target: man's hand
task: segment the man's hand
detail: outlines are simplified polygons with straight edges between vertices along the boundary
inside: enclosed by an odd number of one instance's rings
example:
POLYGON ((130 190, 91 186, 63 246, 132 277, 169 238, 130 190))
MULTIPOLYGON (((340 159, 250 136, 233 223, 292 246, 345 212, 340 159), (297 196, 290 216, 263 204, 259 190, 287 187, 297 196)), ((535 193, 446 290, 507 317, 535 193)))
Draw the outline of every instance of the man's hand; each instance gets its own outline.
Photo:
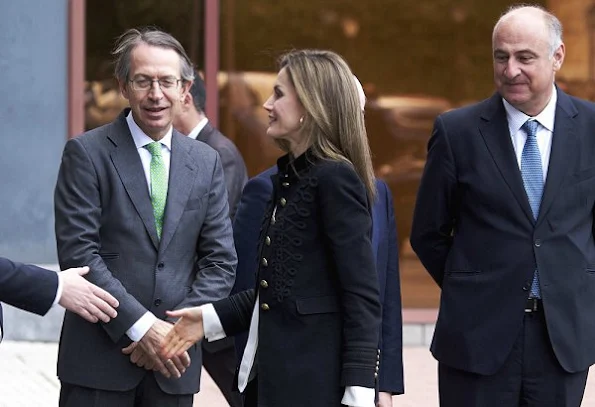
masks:
POLYGON ((204 329, 202 317, 202 311, 200 307, 192 307, 174 311, 166 311, 167 316, 179 319, 167 335, 161 345, 160 353, 163 358, 168 359, 176 355, 182 354, 190 348, 194 344, 204 337, 204 329))
POLYGON ((392 401, 392 397, 391 393, 385 392, 379 392, 378 399, 377 407, 391 407, 393 406, 392 401))
POLYGON ((160 345, 164 338, 172 328, 173 324, 161 320, 157 320, 138 343, 138 346, 134 346, 134 343, 123 350, 124 354, 131 354, 131 361, 141 367, 158 371, 168 378, 172 376, 179 378, 185 372, 187 367, 190 366, 190 358, 187 352, 183 352, 171 358, 167 358, 162 361, 157 353, 160 345))
POLYGON ((88 321, 94 323, 100 320, 106 323, 117 316, 116 308, 119 304, 116 298, 104 290, 86 280, 83 276, 89 272, 89 267, 82 267, 68 269, 60 273, 62 285, 62 292, 59 304, 66 309, 77 314, 88 321))

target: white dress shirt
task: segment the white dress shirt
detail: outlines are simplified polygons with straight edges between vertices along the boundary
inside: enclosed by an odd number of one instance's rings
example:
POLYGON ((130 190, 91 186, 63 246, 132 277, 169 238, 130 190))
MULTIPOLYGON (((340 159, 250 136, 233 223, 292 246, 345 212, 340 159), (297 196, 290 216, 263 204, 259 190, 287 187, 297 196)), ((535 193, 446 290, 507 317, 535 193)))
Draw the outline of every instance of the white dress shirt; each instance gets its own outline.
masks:
POLYGON ((187 136, 192 138, 196 140, 201 130, 206 126, 208 122, 208 118, 204 117, 206 118, 201 119, 198 123, 193 129, 187 136))
POLYGON ((520 128, 528 119, 532 118, 539 123, 536 134, 537 143, 541 156, 544 182, 546 180, 550 157, 557 99, 557 92, 554 85, 553 90, 550 100, 544 109, 537 115, 533 117, 527 115, 514 107, 504 99, 503 100, 508 122, 510 135, 520 170, 522 153, 527 137, 527 133, 520 128))
MULTIPOLYGON (((149 190, 151 189, 150 174, 150 164, 152 157, 150 151, 143 146, 155 141, 143 132, 134 120, 131 112, 126 117, 127 123, 131 133, 139 155, 141 160, 147 183, 149 190)), ((149 310, 143 316, 132 325, 126 332, 127 335, 132 341, 139 342, 148 331, 157 319, 149 310)), ((169 173, 171 154, 172 126, 160 141, 162 149, 162 157, 166 172, 167 178, 169 178, 169 173)))
MULTIPOLYGON (((257 295, 251 319, 247 344, 244 351, 238 374, 238 391, 243 392, 247 386, 250 372, 254 363, 258 344, 259 302, 259 297, 257 295)), ((344 393, 341 404, 352 407, 375 407, 375 389, 358 386, 347 386, 344 393)), ((221 339, 227 337, 220 320, 212 304, 206 304, 201 307, 203 315, 203 325, 205 337, 209 342, 221 339)))

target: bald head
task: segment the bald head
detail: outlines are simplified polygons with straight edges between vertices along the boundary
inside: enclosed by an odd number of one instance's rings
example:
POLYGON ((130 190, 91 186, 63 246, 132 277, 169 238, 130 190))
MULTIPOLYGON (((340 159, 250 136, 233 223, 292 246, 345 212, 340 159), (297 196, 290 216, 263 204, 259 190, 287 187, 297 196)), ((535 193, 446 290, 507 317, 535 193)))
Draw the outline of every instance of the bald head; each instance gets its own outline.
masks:
POLYGON ((511 7, 502 15, 494 26, 492 38, 493 44, 498 31, 504 27, 512 25, 530 27, 534 30, 543 32, 544 38, 547 42, 549 51, 549 55, 551 58, 562 43, 562 26, 558 18, 542 7, 537 5, 525 6, 527 5, 517 5, 511 7))

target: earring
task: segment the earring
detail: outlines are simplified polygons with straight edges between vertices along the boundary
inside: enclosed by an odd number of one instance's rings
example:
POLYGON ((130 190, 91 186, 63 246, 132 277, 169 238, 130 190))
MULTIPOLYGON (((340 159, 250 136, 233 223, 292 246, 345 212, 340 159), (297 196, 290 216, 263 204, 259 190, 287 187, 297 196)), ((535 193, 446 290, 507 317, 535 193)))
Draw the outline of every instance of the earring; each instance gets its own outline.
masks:
POLYGON ((299 121, 300 125, 302 125, 304 121, 304 116, 303 116, 301 117, 300 117, 299 121))

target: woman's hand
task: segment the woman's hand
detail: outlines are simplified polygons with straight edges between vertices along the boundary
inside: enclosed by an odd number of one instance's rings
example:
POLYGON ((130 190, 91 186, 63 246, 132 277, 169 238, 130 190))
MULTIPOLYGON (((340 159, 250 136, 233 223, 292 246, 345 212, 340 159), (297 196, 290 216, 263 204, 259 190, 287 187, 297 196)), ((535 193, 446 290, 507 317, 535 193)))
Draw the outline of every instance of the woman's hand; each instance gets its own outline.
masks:
POLYGON ((202 311, 200 307, 194 307, 173 311, 166 311, 168 317, 179 318, 173 327, 162 341, 160 353, 162 358, 165 360, 172 358, 174 356, 180 356, 194 344, 199 341, 204 337, 204 330, 202 318, 202 311))

